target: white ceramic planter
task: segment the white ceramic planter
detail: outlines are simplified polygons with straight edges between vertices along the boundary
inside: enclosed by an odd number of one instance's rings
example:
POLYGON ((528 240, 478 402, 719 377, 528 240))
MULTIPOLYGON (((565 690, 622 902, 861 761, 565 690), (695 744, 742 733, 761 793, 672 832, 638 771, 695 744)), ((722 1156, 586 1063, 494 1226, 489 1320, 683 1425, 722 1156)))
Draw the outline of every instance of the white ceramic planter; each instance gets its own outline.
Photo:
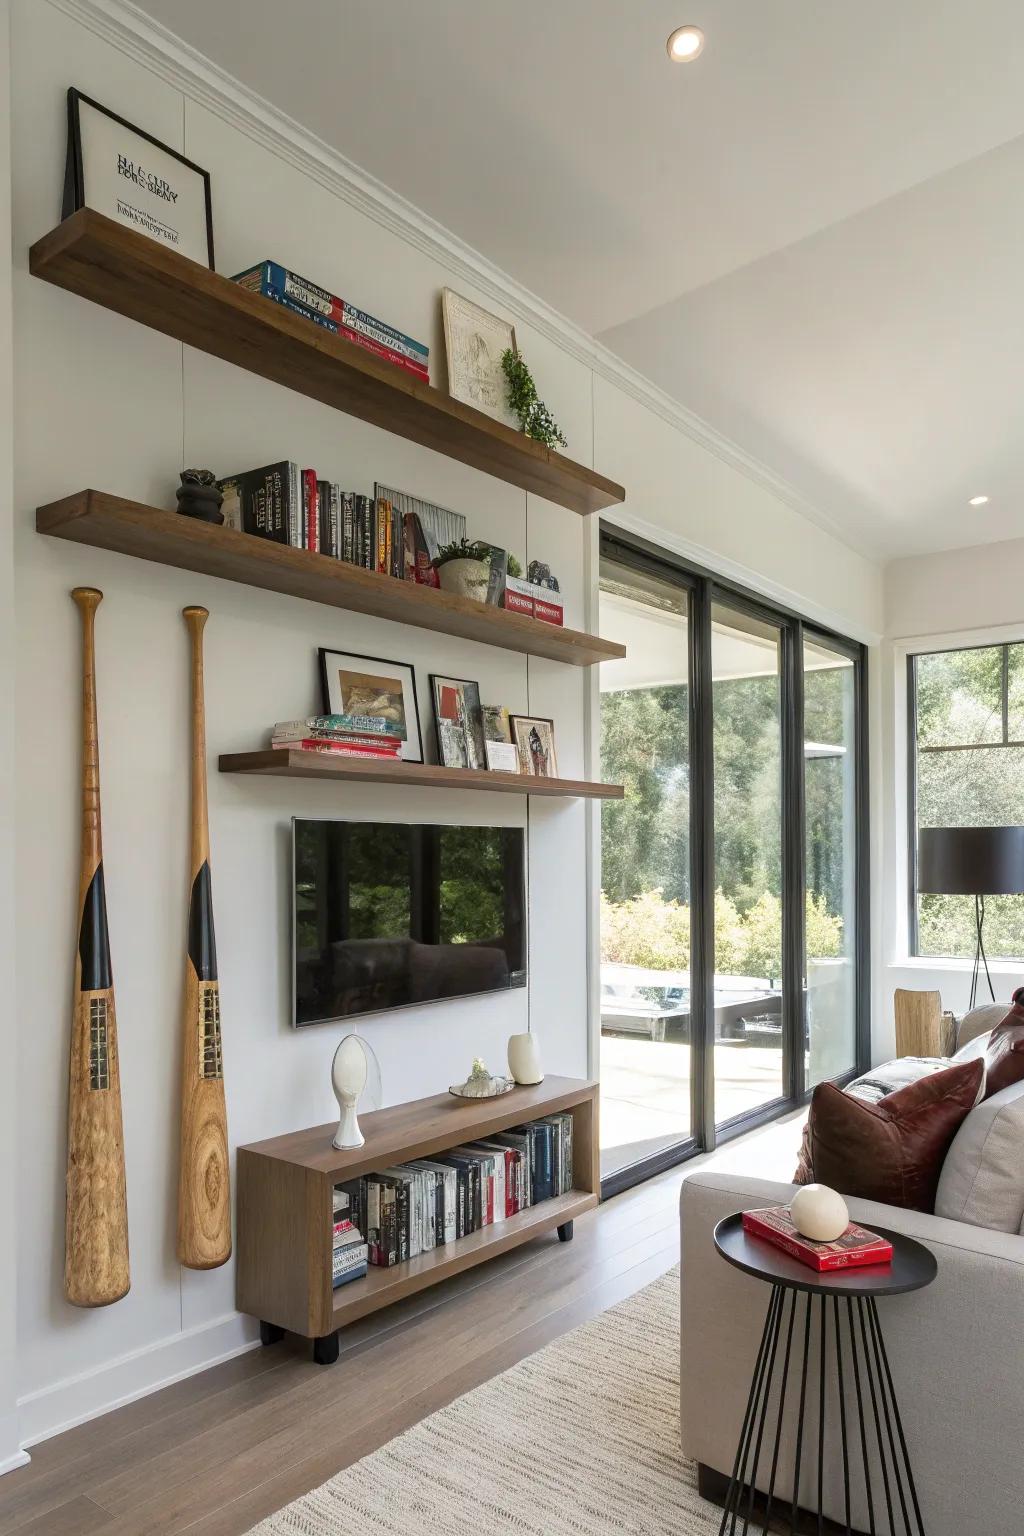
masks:
POLYGON ((438 567, 438 573, 441 589, 481 602, 485 602, 490 578, 490 566, 487 562, 466 558, 461 558, 448 561, 438 567))

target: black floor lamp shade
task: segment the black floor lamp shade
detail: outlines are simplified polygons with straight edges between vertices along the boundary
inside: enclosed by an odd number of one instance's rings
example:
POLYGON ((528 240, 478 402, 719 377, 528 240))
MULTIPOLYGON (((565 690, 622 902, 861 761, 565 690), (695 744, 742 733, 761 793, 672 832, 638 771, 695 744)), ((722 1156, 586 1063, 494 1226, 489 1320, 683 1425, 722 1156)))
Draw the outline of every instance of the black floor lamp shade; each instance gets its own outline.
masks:
POLYGON ((933 894, 1000 895, 1009 894, 1024 894, 1024 826, 989 826, 966 828, 924 828, 919 831, 917 884, 919 892, 933 894))
POLYGON ((976 945, 970 995, 970 1008, 975 1006, 980 964, 984 964, 991 997, 995 998, 984 947, 983 932, 986 896, 1024 894, 1024 826, 989 826, 969 828, 927 828, 918 830, 917 890, 921 894, 973 895, 975 899, 976 945))

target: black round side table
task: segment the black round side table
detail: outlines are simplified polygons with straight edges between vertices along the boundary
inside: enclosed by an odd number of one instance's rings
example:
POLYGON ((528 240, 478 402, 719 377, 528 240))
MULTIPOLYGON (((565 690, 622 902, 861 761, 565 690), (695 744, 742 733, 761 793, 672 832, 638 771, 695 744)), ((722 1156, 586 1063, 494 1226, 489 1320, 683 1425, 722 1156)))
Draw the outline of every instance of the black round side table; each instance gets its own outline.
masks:
POLYGON ((926 1536, 893 1380, 877 1310, 876 1299, 921 1289, 936 1279, 937 1263, 929 1249, 899 1233, 877 1228, 894 1246, 892 1263, 818 1273, 765 1240, 744 1231, 741 1212, 719 1222, 714 1231, 715 1248, 727 1262, 772 1286, 719 1534, 747 1532, 754 1514, 755 1488, 762 1453, 771 1460, 760 1532, 767 1533, 775 1506, 775 1520, 786 1517, 775 1491, 789 1384, 799 1387, 789 1531, 798 1531, 800 1475, 803 1456, 815 1454, 805 1437, 809 1359, 813 1329, 817 1333, 819 1362, 816 1462, 818 1532, 824 1529, 822 1508, 826 1438, 837 1431, 829 1428, 827 1399, 828 1343, 832 1335, 838 1394, 838 1437, 841 1444, 845 1508, 845 1532, 851 1536, 851 1457, 860 1453, 871 1536, 896 1536, 900 1514, 904 1536, 926 1536), (779 1361, 781 1373, 774 1427, 766 1436, 769 1401, 779 1361), (880 1485, 872 1486, 869 1447, 876 1445, 880 1485), (852 1380, 857 1411, 847 1411, 846 1385, 852 1380), (802 1318, 798 1323, 798 1303, 803 1296, 802 1318), (889 1523, 883 1528, 883 1505, 889 1523))

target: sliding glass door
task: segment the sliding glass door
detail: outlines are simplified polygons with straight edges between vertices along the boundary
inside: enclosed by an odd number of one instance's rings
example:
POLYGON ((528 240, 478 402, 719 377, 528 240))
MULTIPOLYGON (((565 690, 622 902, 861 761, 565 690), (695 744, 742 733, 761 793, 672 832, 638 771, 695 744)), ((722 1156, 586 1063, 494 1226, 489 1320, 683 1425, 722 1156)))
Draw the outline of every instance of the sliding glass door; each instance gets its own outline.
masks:
POLYGON ((782 893, 783 867, 782 784, 782 632, 780 625, 713 599, 711 610, 711 664, 713 697, 714 925, 714 1100, 716 1124, 723 1126, 784 1096, 782 893))
POLYGON ((641 563, 627 564, 608 555, 601 564, 601 633, 627 646, 627 659, 601 667, 602 778, 628 786, 625 800, 602 804, 601 991, 602 1164, 609 1170, 641 1162, 691 1139, 690 933, 689 586, 641 563))
POLYGON ((601 1157, 606 1190, 612 1191, 798 1103, 823 1079, 842 1079, 862 1065, 866 1032, 866 856, 862 648, 801 621, 647 546, 604 531, 601 542, 601 634, 627 646, 627 659, 601 666, 602 777, 625 785, 625 800, 602 806, 601 987, 601 1157))

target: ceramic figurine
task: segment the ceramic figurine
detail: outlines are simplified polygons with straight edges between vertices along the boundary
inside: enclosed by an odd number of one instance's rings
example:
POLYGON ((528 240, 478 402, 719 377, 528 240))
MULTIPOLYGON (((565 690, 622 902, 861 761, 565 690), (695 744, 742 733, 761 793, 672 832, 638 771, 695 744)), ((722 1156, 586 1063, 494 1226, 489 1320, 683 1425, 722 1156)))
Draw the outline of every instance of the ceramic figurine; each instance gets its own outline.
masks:
POLYGON ((469 1098, 485 1098, 494 1097, 509 1091, 514 1084, 510 1078, 492 1076, 481 1058, 475 1057, 473 1063, 471 1074, 462 1085, 452 1085, 449 1091, 455 1096, 469 1098))
POLYGON ((366 1085, 368 1073, 368 1063, 363 1041, 358 1036, 349 1034, 343 1038, 334 1055, 332 1066, 332 1083, 340 1111, 340 1120, 332 1145, 337 1149, 360 1147, 364 1144, 364 1137, 359 1127, 356 1111, 357 1102, 366 1085))
POLYGON ((223 524, 224 516, 221 510, 223 495, 216 483, 214 472, 207 469, 185 469, 180 472, 181 484, 177 491, 178 511, 184 515, 216 524, 223 524))

